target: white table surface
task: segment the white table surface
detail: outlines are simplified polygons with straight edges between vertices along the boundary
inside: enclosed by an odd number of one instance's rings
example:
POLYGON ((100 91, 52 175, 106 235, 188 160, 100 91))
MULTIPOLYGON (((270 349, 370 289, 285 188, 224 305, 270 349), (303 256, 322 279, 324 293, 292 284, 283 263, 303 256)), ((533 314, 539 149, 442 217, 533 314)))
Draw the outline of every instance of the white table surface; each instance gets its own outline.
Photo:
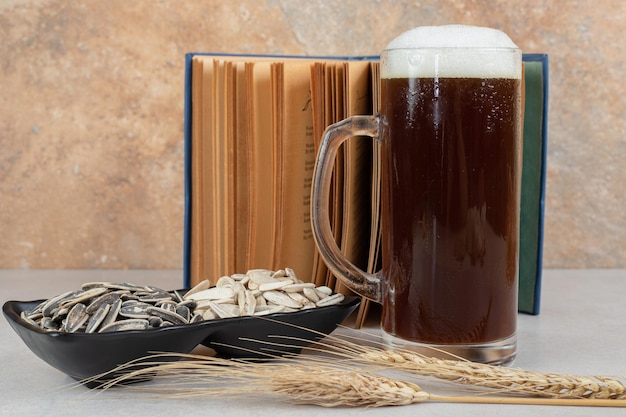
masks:
MULTIPOLYGON (((17 336, 3 317, 0 322, 0 416, 151 416, 263 416, 282 417, 342 415, 347 416, 434 416, 463 416, 467 415, 494 416, 626 416, 626 409, 575 407, 492 405, 425 403, 392 408, 364 409, 329 409, 313 406, 297 406, 270 400, 218 399, 213 398, 171 399, 121 397, 120 390, 95 393, 82 387, 68 388, 74 381, 36 357, 17 336)), ((626 375, 626 270, 545 270, 544 274, 540 316, 520 315, 518 327, 518 356, 514 366, 531 370, 593 375, 626 375)), ((50 271, 0 270, 0 301, 43 299, 78 287, 83 282, 101 280, 155 285, 165 289, 173 289, 182 287, 182 271, 50 271)))

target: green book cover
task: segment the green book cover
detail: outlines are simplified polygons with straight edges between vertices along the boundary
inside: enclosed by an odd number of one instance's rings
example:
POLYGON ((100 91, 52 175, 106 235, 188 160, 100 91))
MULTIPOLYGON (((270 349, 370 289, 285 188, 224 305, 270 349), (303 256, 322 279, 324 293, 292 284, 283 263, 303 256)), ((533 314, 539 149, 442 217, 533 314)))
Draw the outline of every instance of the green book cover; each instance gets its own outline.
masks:
POLYGON ((520 312, 532 314, 539 314, 542 264, 543 219, 544 207, 547 139, 546 137, 547 117, 547 55, 541 54, 524 55, 525 94, 523 140, 523 157, 521 203, 520 236, 519 289, 518 308, 520 312))

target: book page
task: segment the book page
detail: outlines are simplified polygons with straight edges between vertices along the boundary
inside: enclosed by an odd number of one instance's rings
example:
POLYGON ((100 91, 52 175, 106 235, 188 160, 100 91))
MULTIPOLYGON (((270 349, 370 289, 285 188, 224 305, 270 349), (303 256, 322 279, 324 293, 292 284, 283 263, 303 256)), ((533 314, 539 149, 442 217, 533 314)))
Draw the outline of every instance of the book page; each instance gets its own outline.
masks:
MULTIPOLYGON (((379 142, 373 142, 373 149, 372 180, 372 231, 370 245, 370 254, 368 264, 368 272, 373 273, 377 272, 382 267, 381 250, 382 241, 381 234, 381 220, 380 216, 381 210, 381 178, 382 172, 381 147, 379 142)), ((373 114, 378 114, 380 109, 380 65, 378 61, 372 64, 372 94, 373 114)))
POLYGON ((217 59, 213 59, 213 98, 212 149, 211 167, 214 187, 212 187, 212 202, 214 214, 212 224, 212 238, 214 242, 220 242, 214 246, 215 259, 211 275, 212 282, 225 273, 226 269, 226 259, 229 246, 228 236, 226 230, 228 223, 228 215, 226 207, 227 189, 228 161, 226 159, 226 144, 227 140, 226 129, 226 84, 224 61, 217 59))
POLYGON ((276 153, 278 160, 276 175, 277 181, 277 225, 275 233, 276 249, 274 256, 274 269, 291 267, 302 280, 311 281, 315 248, 310 221, 310 198, 313 170, 316 156, 313 134, 313 115, 311 105, 310 62, 290 62, 289 64, 277 63, 272 66, 274 84, 272 90, 276 96, 274 101, 275 141, 276 153))
MULTIPOLYGON (((363 270, 367 270, 369 247, 363 242, 369 242, 371 231, 371 191, 372 139, 368 137, 354 137, 347 140, 344 146, 344 172, 343 209, 341 241, 341 251, 352 263, 363 270)), ((370 115, 372 110, 371 97, 371 79, 370 62, 362 61, 348 61, 343 64, 345 73, 344 102, 345 113, 346 117, 357 115, 370 115)), ((343 285, 336 285, 336 291, 347 294, 351 292, 343 285)))
MULTIPOLYGON (((371 220, 372 218, 370 240, 368 245, 369 251, 367 269, 367 273, 374 273, 381 268, 381 256, 380 252, 381 246, 381 223, 380 219, 381 199, 381 157, 380 142, 374 141, 372 145, 373 158, 372 161, 371 192, 371 220)), ((380 109, 380 67, 378 62, 373 62, 371 67, 372 73, 372 114, 378 114, 380 109)), ((356 328, 361 328, 366 319, 372 303, 369 299, 363 299, 359 307, 355 323, 356 328)))
POLYGON ((202 86, 203 78, 203 60, 199 57, 194 57, 192 61, 192 83, 194 87, 192 91, 192 130, 191 135, 193 154, 192 152, 191 173, 193 180, 191 184, 191 242, 190 265, 190 276, 192 285, 198 282, 200 277, 205 276, 205 269, 203 252, 204 238, 204 214, 202 208, 203 194, 203 139, 203 90, 202 86))
POLYGON ((282 150, 281 139, 282 119, 284 96, 282 90, 284 66, 284 62, 273 62, 270 67, 271 85, 271 125, 272 133, 271 135, 272 157, 275 162, 273 166, 272 181, 272 192, 273 198, 272 213, 272 217, 274 224, 273 234, 270 238, 272 248, 271 259, 271 269, 275 270, 286 267, 276 265, 278 254, 280 250, 279 245, 283 222, 282 215, 282 201, 284 197, 282 189, 282 177, 284 173, 282 169, 282 150))
MULTIPOLYGON (((333 62, 326 65, 326 101, 327 105, 326 112, 326 127, 342 120, 344 115, 343 94, 344 76, 342 63, 333 62)), ((341 242, 341 229, 343 209, 343 194, 344 144, 338 149, 332 175, 329 202, 329 215, 331 226, 331 230, 337 245, 339 246, 341 242)), ((329 269, 327 272, 325 285, 335 290, 336 278, 329 269)))
POLYGON ((275 226, 274 211, 273 178, 275 163, 272 142, 272 124, 271 81, 271 62, 254 62, 252 68, 252 89, 251 94, 253 106, 251 114, 253 118, 253 128, 252 137, 254 152, 251 169, 255 171, 255 176, 253 185, 254 201, 255 205, 252 209, 253 213, 251 217, 252 227, 255 231, 251 241, 250 258, 250 269, 262 268, 271 269, 274 249, 271 240, 274 235, 275 226))
MULTIPOLYGON (((326 80, 325 76, 326 72, 326 62, 315 62, 311 68, 311 99, 313 118, 313 128, 314 150, 316 157, 322 140, 323 134, 326 128, 326 80)), ((312 276, 312 281, 317 286, 325 285, 328 269, 318 250, 314 252, 314 258, 312 276)))
POLYGON ((256 188, 258 180, 258 175, 256 171, 256 160, 257 144, 255 138, 255 118, 250 116, 254 111, 254 64, 250 62, 246 62, 244 67, 245 75, 247 104, 245 105, 246 113, 241 116, 245 117, 248 132, 247 139, 248 154, 247 163, 248 163, 246 180, 248 188, 247 196, 248 200, 248 214, 247 225, 248 229, 247 234, 246 249, 247 257, 245 269, 246 271, 253 268, 254 251, 257 234, 256 226, 257 222, 257 215, 256 211, 257 203, 257 197, 256 188))
POLYGON ((252 171, 250 168, 253 155, 251 144, 250 133, 251 127, 248 90, 246 62, 235 62, 235 91, 236 103, 234 107, 234 142, 233 146, 234 160, 234 182, 233 186, 235 190, 234 205, 234 214, 235 264, 234 271, 239 273, 248 270, 249 254, 251 204, 250 187, 252 171))
POLYGON ((205 266, 205 275, 198 280, 213 279, 215 273, 216 263, 212 257, 206 256, 216 250, 216 231, 214 225, 217 213, 214 203, 215 195, 212 185, 215 181, 213 166, 214 154, 214 150, 215 120, 219 116, 215 114, 214 71, 214 65, 211 59, 203 65, 203 81, 202 85, 203 107, 203 123, 202 127, 203 145, 203 192, 202 209, 204 216, 204 241, 202 257, 204 258, 205 266))
POLYGON ((220 276, 235 274, 235 260, 236 256, 235 241, 235 205, 236 201, 235 178, 235 114, 237 93, 236 92, 236 67, 232 61, 224 61, 223 66, 224 75, 223 88, 223 103, 224 121, 220 155, 222 167, 222 188, 219 202, 222 210, 222 241, 224 245, 223 261, 219 273, 215 277, 216 281, 220 276))

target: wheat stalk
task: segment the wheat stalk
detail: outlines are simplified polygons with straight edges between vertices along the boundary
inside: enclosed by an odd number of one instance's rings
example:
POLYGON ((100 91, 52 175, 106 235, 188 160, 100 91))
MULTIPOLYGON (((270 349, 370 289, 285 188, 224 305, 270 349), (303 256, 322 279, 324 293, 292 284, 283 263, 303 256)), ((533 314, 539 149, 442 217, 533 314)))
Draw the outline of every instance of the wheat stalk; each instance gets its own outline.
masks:
POLYGON ((119 375, 102 384, 103 388, 154 378, 156 383, 145 387, 134 385, 133 390, 158 392, 167 397, 209 396, 273 395, 297 403, 314 404, 328 407, 345 406, 372 406, 403 405, 428 401, 503 404, 528 404, 626 407, 624 377, 597 376, 593 377, 530 371, 475 363, 460 359, 454 360, 433 358, 402 349, 388 350, 385 345, 368 337, 362 330, 357 335, 329 336, 308 348, 309 352, 284 358, 278 361, 280 348, 289 347, 306 340, 274 335, 275 342, 253 342, 266 344, 267 348, 253 352, 256 357, 262 353, 272 360, 267 363, 250 362, 243 360, 229 360, 201 355, 181 354, 182 361, 175 362, 165 361, 164 357, 172 358, 172 353, 158 354, 132 361, 105 374, 96 376, 82 382, 91 383, 119 375), (463 385, 473 387, 475 395, 443 395, 427 392, 414 382, 403 379, 421 377, 420 383, 435 380, 444 381, 458 387, 463 385), (390 371, 402 374, 403 381, 379 374, 390 371))
MULTIPOLYGON (((381 343, 365 338, 366 333, 360 332, 360 336, 327 336, 328 342, 318 342, 318 348, 313 348, 317 353, 328 354, 384 369, 392 369, 423 377, 430 377, 455 383, 490 389, 513 394, 530 395, 558 399, 593 399, 626 400, 626 386, 623 377, 573 375, 556 373, 530 371, 518 368, 512 368, 472 362, 458 358, 454 360, 430 357, 404 349, 395 348, 391 350, 381 343)), ((291 339, 284 337, 276 336, 277 339, 291 339)))
POLYGON ((162 397, 219 397, 270 396, 299 404, 309 404, 327 407, 374 407, 407 405, 429 401, 463 403, 501 404, 562 405, 626 407, 626 401, 615 399, 581 398, 546 398, 486 395, 483 391, 476 395, 439 395, 425 391, 417 384, 362 370, 350 362, 322 360, 305 355, 280 362, 262 363, 241 361, 194 355, 181 355, 185 360, 177 362, 158 362, 159 355, 155 355, 150 365, 140 369, 133 369, 135 362, 118 367, 115 372, 131 370, 102 385, 102 388, 109 388, 130 381, 154 376, 156 384, 145 386, 126 386, 127 389, 157 393, 162 397))

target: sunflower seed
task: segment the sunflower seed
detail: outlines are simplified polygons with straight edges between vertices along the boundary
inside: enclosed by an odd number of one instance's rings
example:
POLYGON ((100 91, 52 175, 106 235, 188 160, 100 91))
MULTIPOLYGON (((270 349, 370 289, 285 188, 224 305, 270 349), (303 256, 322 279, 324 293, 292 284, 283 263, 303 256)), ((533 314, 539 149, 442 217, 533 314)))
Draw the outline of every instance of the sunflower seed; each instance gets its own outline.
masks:
POLYGON ((231 286, 236 282, 232 277, 228 276, 221 276, 216 283, 217 288, 218 287, 227 286, 231 286))
POLYGON ((234 298, 235 294, 231 287, 211 287, 211 288, 200 291, 192 294, 191 296, 187 295, 186 294, 184 298, 187 300, 191 299, 192 300, 207 299, 212 300, 234 298))
POLYGON ((164 320, 160 317, 156 316, 151 316, 148 320, 150 326, 153 327, 159 327, 162 325, 163 321, 164 320))
POLYGON ((247 274, 234 274, 230 276, 236 281, 239 282, 243 285, 245 285, 249 282, 250 278, 247 274))
POLYGON ((111 304, 101 304, 98 309, 90 318, 85 329, 85 333, 92 333, 96 331, 99 326, 100 326, 107 315, 111 307, 111 304))
POLYGON ((333 292, 332 289, 326 286, 320 286, 315 288, 321 298, 323 298, 322 295, 330 296, 333 292))
POLYGON ((278 313, 283 311, 286 307, 281 305, 275 305, 271 306, 267 305, 269 306, 257 306, 255 310, 254 316, 260 316, 278 313))
POLYGON ((332 295, 322 299, 316 303, 316 306, 320 307, 334 305, 338 304, 345 299, 343 294, 338 293, 333 295, 332 295))
POLYGON ((263 270, 252 270, 247 273, 250 278, 250 282, 248 285, 250 287, 250 283, 255 283, 257 286, 264 283, 274 282, 278 281, 271 276, 271 271, 263 270))
POLYGON ((156 306, 170 311, 175 312, 177 308, 180 304, 178 304, 172 301, 168 301, 158 304, 156 304, 156 306))
POLYGON ((43 317, 41 321, 41 327, 47 330, 54 331, 59 330, 59 323, 53 320, 49 317, 43 317))
POLYGON ((211 309, 210 308, 206 310, 205 310, 202 315, 203 320, 207 321, 208 320, 212 320, 218 318, 217 314, 211 309))
POLYGON ((209 308, 220 318, 225 318, 236 317, 237 315, 231 310, 223 306, 213 302, 209 301, 208 304, 209 308))
POLYGON ((288 292, 287 295, 294 300, 301 306, 311 303, 311 301, 306 297, 300 293, 298 292, 288 292))
POLYGON ((189 321, 190 324, 193 324, 198 323, 203 321, 203 317, 201 314, 197 314, 197 312, 189 321))
POLYGON ((245 300, 244 307, 241 312, 242 315, 247 315, 249 316, 254 314, 257 303, 256 299, 250 292, 246 292, 245 295, 245 300))
POLYGON ((175 290, 174 292, 173 290, 173 297, 174 301, 179 302, 179 303, 184 301, 183 297, 182 297, 178 291, 179 290, 175 290))
POLYGON ((268 291, 263 293, 263 297, 268 301, 273 303, 287 307, 295 308, 299 308, 300 304, 287 295, 281 292, 275 291, 268 291))
POLYGON ((51 318, 56 322, 60 322, 65 319, 69 312, 69 308, 62 308, 58 307, 54 312, 54 313, 51 318))
POLYGON ((293 285, 293 283, 290 279, 285 281, 279 281, 273 282, 263 283, 259 285, 259 290, 262 291, 267 291, 280 289, 286 287, 284 286, 293 285))
POLYGON ((60 306, 63 307, 70 308, 75 305, 82 302, 98 296, 106 292, 108 290, 103 287, 96 287, 80 292, 74 296, 60 303, 60 306))
POLYGON ((282 290, 286 292, 296 292, 294 293, 300 292, 305 288, 309 288, 313 289, 315 288, 315 284, 311 283, 296 283, 294 284, 287 285, 283 287, 282 286, 282 290))
POLYGON ((273 278, 276 278, 287 277, 287 274, 285 270, 284 269, 280 269, 271 274, 272 279, 273 278))
POLYGON ((30 312, 30 313, 23 311, 22 314, 26 315, 28 319, 34 322, 43 318, 44 316, 42 312, 30 312))
POLYGON ((124 290, 132 292, 141 291, 145 290, 145 287, 136 285, 131 283, 111 283, 109 282, 104 285, 106 288, 118 290, 124 290))
POLYGON ((186 306, 192 311, 196 309, 197 305, 197 301, 193 300, 186 300, 178 303, 179 306, 186 306))
POLYGON ((204 280, 200 282, 186 293, 185 297, 188 297, 192 295, 197 292, 210 288, 211 284, 209 280, 204 280))
POLYGON ((150 303, 154 303, 162 301, 170 301, 174 302, 171 294, 163 291, 159 291, 157 292, 153 292, 142 294, 138 294, 138 300, 142 302, 150 303))
POLYGON ((107 314, 103 320, 101 324, 101 328, 107 325, 116 321, 117 319, 122 306, 123 301, 120 299, 118 299, 111 305, 109 310, 107 314))
POLYGON ((247 274, 236 273, 236 274, 231 275, 231 278, 235 280, 236 281, 240 281, 244 280, 247 276, 247 274))
POLYGON ((104 333, 116 331, 143 330, 148 329, 149 325, 148 320, 142 319, 127 319, 113 322, 105 326, 100 329, 99 333, 104 333))
POLYGON ((86 312, 86 306, 81 303, 76 303, 72 308, 67 315, 64 327, 66 331, 71 333, 75 332, 82 327, 89 318, 89 316, 86 312))
POLYGON ((41 309, 44 316, 51 316, 58 307, 60 306, 61 302, 65 301, 74 297, 82 291, 70 291, 63 294, 57 296, 50 299, 43 305, 41 309))
POLYGON ((122 306, 119 312, 119 315, 124 317, 138 319, 145 319, 149 318, 150 314, 148 311, 152 305, 147 303, 142 303, 138 302, 131 304, 122 306))
POLYGON ((175 313, 179 315, 184 318, 187 322, 189 322, 191 315, 190 309, 186 306, 184 305, 180 305, 175 309, 175 313))
POLYGON ((308 288, 304 288, 303 291, 304 296, 310 300, 311 302, 316 303, 320 300, 320 298, 315 290, 315 289, 308 288))
POLYGON ((160 317, 164 320, 170 321, 175 324, 187 324, 188 320, 183 317, 175 312, 170 311, 162 308, 152 306, 148 306, 146 310, 147 314, 155 316, 160 317))
POLYGON ((22 311, 20 314, 21 319, 33 326, 39 327, 43 327, 43 326, 39 324, 41 321, 39 323, 32 319, 29 316, 25 311, 22 311))
POLYGON ((102 295, 98 297, 90 303, 86 310, 87 314, 94 314, 102 305, 107 304, 111 305, 120 298, 120 295, 114 292, 110 292, 102 295))
POLYGON ((286 268, 285 271, 287 276, 293 279, 295 283, 301 282, 297 277, 295 271, 291 268, 286 268))

